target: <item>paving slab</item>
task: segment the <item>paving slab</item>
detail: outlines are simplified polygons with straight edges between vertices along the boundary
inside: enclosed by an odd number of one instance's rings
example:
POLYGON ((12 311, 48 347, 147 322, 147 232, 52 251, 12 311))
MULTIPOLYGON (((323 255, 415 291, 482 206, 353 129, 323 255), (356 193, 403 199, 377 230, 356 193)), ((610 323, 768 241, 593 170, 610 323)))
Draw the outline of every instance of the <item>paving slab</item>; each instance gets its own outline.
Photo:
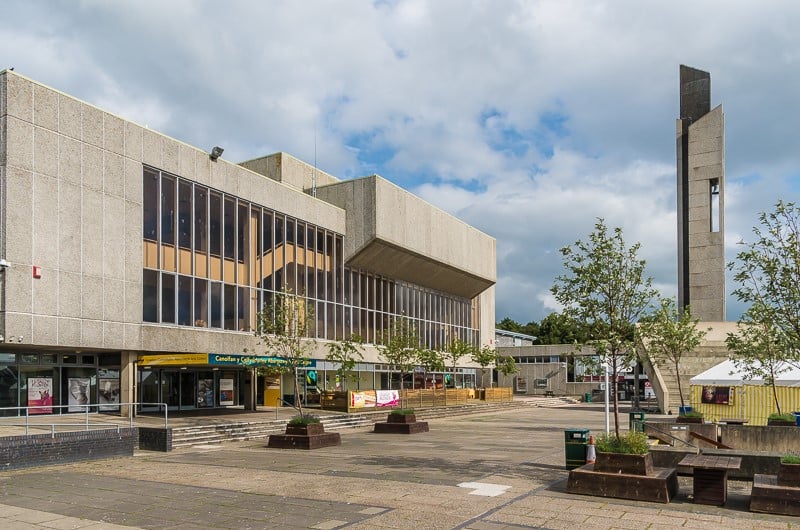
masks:
POLYGON ((130 457, 21 470, 0 472, 0 528, 33 528, 250 529, 263 528, 370 529, 381 528, 494 530, 528 528, 784 528, 798 528, 796 518, 747 512, 751 484, 731 480, 726 507, 693 505, 691 477, 679 477, 679 493, 669 505, 567 494, 563 430, 588 427, 594 435, 604 431, 603 405, 581 404, 553 408, 532 406, 428 421, 431 431, 408 437, 373 433, 369 427, 342 432, 342 445, 309 451, 266 448, 266 441, 234 442, 178 450, 168 453, 138 451, 130 457))

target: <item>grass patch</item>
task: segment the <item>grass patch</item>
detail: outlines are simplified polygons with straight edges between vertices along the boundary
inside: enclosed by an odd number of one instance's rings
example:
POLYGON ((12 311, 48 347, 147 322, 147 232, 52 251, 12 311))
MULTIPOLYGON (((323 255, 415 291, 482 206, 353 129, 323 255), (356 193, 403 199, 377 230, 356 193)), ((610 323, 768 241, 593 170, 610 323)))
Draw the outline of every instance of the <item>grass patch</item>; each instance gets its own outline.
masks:
POLYGON ((316 424, 320 423, 319 417, 312 415, 298 415, 291 418, 288 422, 289 425, 303 425, 316 424))
POLYGON ((687 418, 703 418, 703 414, 701 412, 692 410, 693 411, 684 412, 681 414, 679 414, 679 416, 687 418))
POLYGON ((647 454, 650 448, 647 442, 647 436, 643 433, 633 431, 629 431, 618 438, 612 434, 601 434, 596 441, 596 450, 601 452, 627 454, 647 454))
POLYGON ((796 422, 796 417, 791 413, 773 413, 769 415, 768 420, 772 420, 792 422, 796 422))
POLYGON ((781 464, 800 464, 800 454, 792 453, 782 455, 781 460, 781 464))

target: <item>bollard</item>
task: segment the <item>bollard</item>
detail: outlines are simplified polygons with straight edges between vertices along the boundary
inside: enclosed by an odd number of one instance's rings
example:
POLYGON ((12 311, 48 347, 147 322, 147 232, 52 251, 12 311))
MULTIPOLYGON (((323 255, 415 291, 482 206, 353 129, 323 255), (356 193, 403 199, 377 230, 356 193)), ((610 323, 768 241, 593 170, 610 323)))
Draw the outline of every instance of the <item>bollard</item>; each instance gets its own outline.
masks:
POLYGON ((586 447, 586 464, 594 464, 596 460, 596 453, 593 436, 591 434, 589 437, 588 443, 586 447))

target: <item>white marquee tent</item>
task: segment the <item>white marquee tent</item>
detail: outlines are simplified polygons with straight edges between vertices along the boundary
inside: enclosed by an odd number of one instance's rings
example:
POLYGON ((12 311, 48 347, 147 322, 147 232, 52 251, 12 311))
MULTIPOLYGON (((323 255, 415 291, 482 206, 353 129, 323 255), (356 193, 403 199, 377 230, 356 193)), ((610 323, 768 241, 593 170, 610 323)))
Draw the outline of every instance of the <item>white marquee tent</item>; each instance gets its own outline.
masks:
MULTIPOLYGON (((763 385, 764 381, 760 379, 745 380, 742 372, 731 360, 727 360, 697 375, 690 380, 691 385, 706 386, 731 386, 754 385, 763 385)), ((776 386, 796 387, 800 387, 800 367, 789 364, 787 371, 779 374, 776 378, 776 386)))

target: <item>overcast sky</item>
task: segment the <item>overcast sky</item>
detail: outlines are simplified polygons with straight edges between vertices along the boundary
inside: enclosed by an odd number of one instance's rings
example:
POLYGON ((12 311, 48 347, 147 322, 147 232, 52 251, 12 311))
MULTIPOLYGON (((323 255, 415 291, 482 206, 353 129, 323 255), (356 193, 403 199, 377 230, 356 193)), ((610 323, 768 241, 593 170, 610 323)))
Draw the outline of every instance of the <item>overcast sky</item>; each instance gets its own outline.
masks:
MULTIPOLYGON (((641 242, 649 273, 666 296, 677 293, 675 123, 678 113, 678 70, 681 63, 711 72, 713 107, 722 103, 726 122, 726 256, 733 261, 739 240, 749 238, 759 211, 771 209, 777 200, 795 200, 800 190, 800 32, 800 1, 495 0, 159 1, 3 1, 0 13, 0 65, 200 148, 225 147, 223 158, 237 162, 282 150, 342 179, 380 174, 497 239, 497 321, 507 316, 523 323, 540 319, 557 308, 548 291, 563 267, 558 249, 588 235, 597 217, 624 229, 626 241, 641 242)), ((728 320, 735 320, 743 308, 728 297, 728 320)))

